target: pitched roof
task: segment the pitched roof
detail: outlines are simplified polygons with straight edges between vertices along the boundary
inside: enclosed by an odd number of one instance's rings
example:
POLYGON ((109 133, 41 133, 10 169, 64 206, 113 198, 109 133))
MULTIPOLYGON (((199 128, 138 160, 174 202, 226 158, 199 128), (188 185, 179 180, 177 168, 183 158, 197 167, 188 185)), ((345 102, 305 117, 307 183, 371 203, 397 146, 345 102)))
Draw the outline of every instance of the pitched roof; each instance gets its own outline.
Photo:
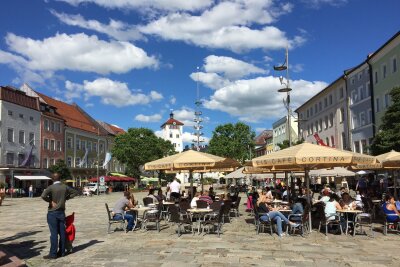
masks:
POLYGON ((166 125, 184 125, 183 123, 173 118, 169 118, 165 123, 161 125, 161 129, 162 128, 166 125))
POLYGON ((27 108, 33 109, 38 111, 39 109, 39 103, 38 98, 33 97, 26 95, 26 93, 10 86, 0 86, 0 100, 1 100, 15 104, 27 108))
POLYGON ((93 123, 88 117, 87 115, 82 112, 76 104, 71 105, 66 103, 49 97, 43 94, 36 92, 46 103, 56 108, 57 108, 57 113, 61 115, 64 119, 67 126, 73 128, 79 129, 85 131, 96 134, 98 134, 99 130, 101 135, 104 131, 100 126, 100 130, 97 124, 93 123))
POLYGON ((272 137, 273 131, 271 130, 263 130, 259 135, 255 137, 255 144, 258 145, 264 145, 266 143, 266 139, 269 139, 267 138, 272 137))
POLYGON ((121 134, 126 133, 123 129, 105 122, 101 121, 98 120, 97 123, 99 123, 108 133, 113 135, 117 135, 121 134))
POLYGON ((121 128, 117 127, 118 126, 112 125, 107 123, 107 124, 116 134, 117 135, 126 133, 126 131, 121 128))

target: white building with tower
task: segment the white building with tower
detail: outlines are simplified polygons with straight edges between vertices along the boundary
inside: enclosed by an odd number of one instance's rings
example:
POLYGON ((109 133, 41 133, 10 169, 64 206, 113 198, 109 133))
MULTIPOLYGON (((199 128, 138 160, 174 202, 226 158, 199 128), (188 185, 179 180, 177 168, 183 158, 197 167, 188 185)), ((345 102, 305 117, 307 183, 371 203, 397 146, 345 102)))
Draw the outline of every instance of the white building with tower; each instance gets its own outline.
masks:
POLYGON ((174 115, 171 111, 170 116, 170 117, 166 122, 161 125, 162 133, 162 138, 169 141, 174 145, 175 151, 179 152, 179 153, 183 151, 183 128, 184 124, 178 120, 174 119, 174 115))

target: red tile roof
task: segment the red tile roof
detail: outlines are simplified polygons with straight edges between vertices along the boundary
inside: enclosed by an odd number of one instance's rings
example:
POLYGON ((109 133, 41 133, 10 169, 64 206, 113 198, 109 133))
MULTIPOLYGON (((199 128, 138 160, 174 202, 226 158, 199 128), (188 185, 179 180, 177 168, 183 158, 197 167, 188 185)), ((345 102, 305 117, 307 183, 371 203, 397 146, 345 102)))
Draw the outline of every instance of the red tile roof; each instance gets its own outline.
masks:
POLYGON ((107 124, 116 134, 117 135, 126 133, 124 129, 123 131, 123 129, 113 125, 107 123, 107 124))
POLYGON ((169 118, 165 123, 161 125, 161 128, 165 126, 166 125, 184 125, 183 123, 175 119, 171 118, 169 118))
POLYGON ((29 96, 24 92, 9 86, 0 86, 0 100, 6 101, 17 105, 36 110, 39 110, 39 102, 38 98, 29 96))
MULTIPOLYGON (((57 113, 61 115, 64 119, 67 127, 76 128, 82 130, 93 133, 98 134, 98 125, 92 122, 87 116, 82 113, 76 105, 71 105, 66 103, 49 97, 38 92, 36 92, 45 102, 54 107, 57 108, 57 113)), ((102 132, 100 128, 100 130, 100 135, 102 132)))

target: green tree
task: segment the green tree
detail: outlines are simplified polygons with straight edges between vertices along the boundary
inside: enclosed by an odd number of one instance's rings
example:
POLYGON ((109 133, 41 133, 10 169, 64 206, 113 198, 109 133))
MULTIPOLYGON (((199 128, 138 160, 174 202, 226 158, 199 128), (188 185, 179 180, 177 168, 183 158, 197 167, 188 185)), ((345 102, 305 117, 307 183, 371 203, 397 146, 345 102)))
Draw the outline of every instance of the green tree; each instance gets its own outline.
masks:
POLYGON ((129 176, 136 177, 140 177, 141 173, 140 168, 147 162, 155 160, 175 153, 174 147, 170 142, 156 136, 150 129, 142 128, 130 128, 126 133, 116 136, 112 153, 115 158, 122 163, 126 164, 126 172, 129 176))
MULTIPOLYGON (((289 140, 285 140, 281 143, 277 144, 281 150, 289 147, 289 140)), ((301 139, 295 142, 292 142, 292 146, 294 146, 300 144, 304 142, 304 139, 301 139)))
POLYGON ((373 155, 377 155, 388 152, 392 150, 400 151, 400 87, 396 87, 391 90, 390 94, 392 103, 387 109, 382 119, 382 123, 379 128, 378 132, 373 140, 371 147, 371 151, 373 155))
POLYGON ((243 163, 246 159, 250 159, 251 155, 254 155, 255 150, 254 147, 255 146, 254 142, 255 134, 248 125, 241 122, 234 124, 230 123, 222 125, 217 126, 209 143, 209 153, 219 156, 232 158, 237 160, 243 163))
POLYGON ((71 174, 69 169, 66 164, 65 161, 61 160, 57 160, 56 164, 54 165, 49 167, 48 170, 53 173, 59 173, 61 181, 62 180, 66 180, 71 178, 71 174))

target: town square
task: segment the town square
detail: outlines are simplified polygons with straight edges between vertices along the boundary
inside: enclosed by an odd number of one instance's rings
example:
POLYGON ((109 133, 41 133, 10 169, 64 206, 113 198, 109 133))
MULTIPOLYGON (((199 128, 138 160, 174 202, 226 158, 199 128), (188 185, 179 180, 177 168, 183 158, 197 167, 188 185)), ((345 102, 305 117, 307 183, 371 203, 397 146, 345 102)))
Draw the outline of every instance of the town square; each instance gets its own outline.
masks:
POLYGON ((396 0, 301 0, 295 1, 265 0, 6 0, 1 2, 0 45, 0 266, 368 266, 399 266, 400 206, 400 33, 398 13, 400 2, 396 0))

